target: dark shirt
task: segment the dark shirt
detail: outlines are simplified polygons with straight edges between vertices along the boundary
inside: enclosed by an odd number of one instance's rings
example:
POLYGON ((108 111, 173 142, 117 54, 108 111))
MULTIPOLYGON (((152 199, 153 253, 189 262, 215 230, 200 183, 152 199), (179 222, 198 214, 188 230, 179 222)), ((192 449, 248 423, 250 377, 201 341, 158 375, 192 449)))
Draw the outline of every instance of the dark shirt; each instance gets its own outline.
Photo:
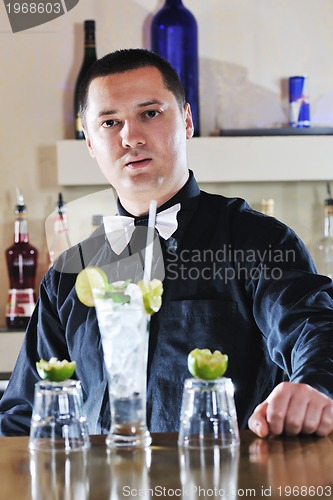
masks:
MULTIPOLYGON (((166 242, 160 237, 165 269, 163 301, 160 311, 151 317, 148 370, 147 407, 148 426, 152 432, 177 431, 184 379, 190 376, 187 366, 187 355, 194 348, 218 349, 229 355, 227 374, 234 382, 239 427, 244 428, 256 405, 263 401, 277 384, 285 378, 293 382, 307 383, 333 397, 333 288, 331 279, 317 274, 311 258, 305 246, 293 231, 278 220, 252 210, 243 199, 229 198, 200 191, 192 174, 189 181, 160 211, 181 202, 177 231, 166 242)), ((0 402, 0 422, 2 435, 28 434, 29 430, 35 383, 39 378, 34 364, 41 358, 73 359, 77 361, 76 377, 81 380, 90 433, 107 433, 110 425, 110 413, 100 337, 94 308, 88 308, 78 301, 74 287, 77 273, 86 265, 104 265, 112 279, 132 278, 137 279, 142 271, 142 257, 129 245, 119 257, 112 251, 102 225, 91 237, 63 254, 42 280, 38 302, 26 332, 25 339, 9 384, 0 402)), ((119 203, 119 213, 126 213, 119 203)))

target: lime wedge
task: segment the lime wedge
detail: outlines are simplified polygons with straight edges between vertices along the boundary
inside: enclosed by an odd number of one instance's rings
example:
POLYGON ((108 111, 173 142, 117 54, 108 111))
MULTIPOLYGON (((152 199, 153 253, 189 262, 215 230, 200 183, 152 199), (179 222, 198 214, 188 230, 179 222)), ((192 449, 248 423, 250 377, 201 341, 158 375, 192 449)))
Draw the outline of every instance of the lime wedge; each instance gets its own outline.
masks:
POLYGON ((100 268, 95 266, 89 266, 80 271, 76 278, 75 289, 78 297, 81 302, 85 305, 89 307, 94 307, 94 302, 92 290, 95 289, 101 290, 102 293, 106 288, 108 284, 108 280, 107 276, 104 271, 100 268))
POLYGON ((43 380, 48 380, 58 382, 66 380, 70 378, 73 374, 75 370, 76 366, 75 360, 70 362, 66 360, 59 361, 57 358, 53 357, 48 361, 42 359, 36 363, 36 367, 39 375, 43 380))
POLYGON ((161 306, 162 302, 163 286, 161 281, 157 279, 152 279, 148 284, 144 281, 139 281, 138 285, 142 293, 143 302, 145 310, 147 314, 151 315, 159 310, 161 306))
POLYGON ((226 354, 222 354, 220 351, 216 350, 212 353, 210 349, 200 349, 196 348, 189 353, 188 358, 188 368, 191 374, 195 377, 200 378, 206 380, 213 380, 222 376, 225 372, 227 368, 228 364, 228 357, 226 354))

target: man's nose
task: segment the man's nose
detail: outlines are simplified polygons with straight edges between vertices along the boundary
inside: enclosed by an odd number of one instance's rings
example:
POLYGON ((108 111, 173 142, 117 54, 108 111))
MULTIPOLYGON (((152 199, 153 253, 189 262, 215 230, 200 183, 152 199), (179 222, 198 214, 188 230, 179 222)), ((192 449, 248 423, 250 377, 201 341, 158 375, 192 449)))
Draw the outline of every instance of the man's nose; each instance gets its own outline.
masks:
POLYGON ((131 148, 139 146, 144 145, 146 141, 143 133, 142 129, 138 123, 132 122, 127 121, 124 125, 121 132, 122 144, 123 148, 131 148))

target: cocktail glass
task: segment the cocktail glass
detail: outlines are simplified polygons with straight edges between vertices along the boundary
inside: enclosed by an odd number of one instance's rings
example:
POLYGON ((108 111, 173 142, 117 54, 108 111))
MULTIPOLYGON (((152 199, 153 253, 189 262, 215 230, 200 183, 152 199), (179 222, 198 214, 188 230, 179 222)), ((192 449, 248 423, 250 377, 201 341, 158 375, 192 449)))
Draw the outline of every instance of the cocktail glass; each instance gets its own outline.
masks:
POLYGON ((133 298, 130 303, 117 303, 98 290, 93 290, 95 307, 101 336, 104 358, 104 362, 108 379, 109 396, 111 412, 111 426, 106 441, 107 446, 111 448, 142 448, 150 445, 152 440, 146 424, 146 399, 147 365, 149 330, 149 317, 144 310, 142 296, 133 298))

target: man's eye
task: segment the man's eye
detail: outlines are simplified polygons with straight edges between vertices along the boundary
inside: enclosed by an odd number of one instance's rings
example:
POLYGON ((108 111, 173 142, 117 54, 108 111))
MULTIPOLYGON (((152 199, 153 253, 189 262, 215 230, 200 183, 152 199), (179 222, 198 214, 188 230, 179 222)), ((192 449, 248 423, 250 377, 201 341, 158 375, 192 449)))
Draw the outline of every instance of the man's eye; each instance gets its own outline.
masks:
POLYGON ((108 120, 107 120, 102 123, 102 127, 106 128, 110 128, 114 126, 117 122, 114 120, 110 119, 108 120))
POLYGON ((158 114, 159 116, 159 112, 155 110, 149 110, 145 112, 145 116, 147 116, 149 118, 153 118, 157 116, 158 114))

